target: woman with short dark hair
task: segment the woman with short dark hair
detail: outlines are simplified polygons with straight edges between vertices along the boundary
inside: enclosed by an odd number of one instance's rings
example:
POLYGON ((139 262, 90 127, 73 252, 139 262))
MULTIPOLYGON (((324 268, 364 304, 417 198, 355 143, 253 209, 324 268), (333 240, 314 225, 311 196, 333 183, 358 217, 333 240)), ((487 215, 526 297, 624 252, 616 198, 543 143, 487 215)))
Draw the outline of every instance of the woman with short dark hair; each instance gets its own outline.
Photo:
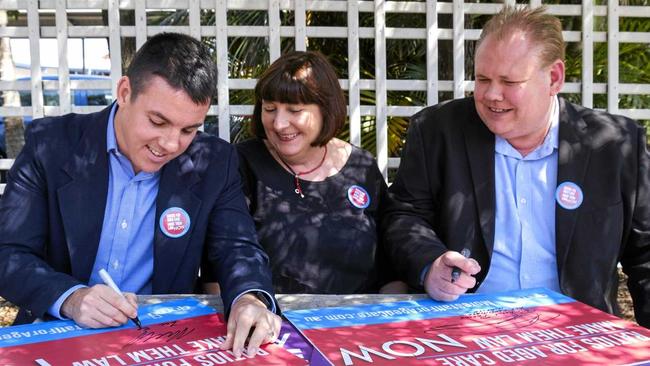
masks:
POLYGON ((371 154, 335 137, 344 124, 346 116, 346 103, 335 72, 323 55, 313 52, 292 52, 277 59, 258 81, 255 90, 256 100, 253 119, 253 131, 256 138, 237 145, 244 188, 257 229, 260 242, 270 257, 275 289, 280 293, 354 293, 377 292, 392 276, 377 235, 378 216, 386 196, 386 184, 371 154))

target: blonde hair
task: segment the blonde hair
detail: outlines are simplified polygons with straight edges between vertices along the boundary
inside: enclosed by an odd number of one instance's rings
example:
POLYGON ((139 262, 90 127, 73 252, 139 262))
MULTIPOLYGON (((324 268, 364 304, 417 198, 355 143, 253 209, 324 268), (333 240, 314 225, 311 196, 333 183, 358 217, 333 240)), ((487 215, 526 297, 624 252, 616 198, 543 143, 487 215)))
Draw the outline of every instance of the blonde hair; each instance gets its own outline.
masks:
POLYGON ((565 45, 562 34, 562 27, 559 19, 553 15, 547 14, 545 7, 530 8, 529 6, 518 7, 510 6, 504 6, 501 11, 493 16, 485 25, 476 46, 477 50, 485 39, 492 34, 498 40, 502 40, 514 31, 522 31, 530 37, 533 44, 539 46, 541 50, 539 57, 542 66, 547 66, 559 59, 564 61, 565 53, 565 45))

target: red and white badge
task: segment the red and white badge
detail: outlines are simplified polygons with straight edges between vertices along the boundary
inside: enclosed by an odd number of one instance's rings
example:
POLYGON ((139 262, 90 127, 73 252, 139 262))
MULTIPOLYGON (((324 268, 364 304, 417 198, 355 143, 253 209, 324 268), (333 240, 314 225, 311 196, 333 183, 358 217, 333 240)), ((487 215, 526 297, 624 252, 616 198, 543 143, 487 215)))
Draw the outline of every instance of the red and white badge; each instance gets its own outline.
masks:
POLYGON ((568 181, 562 183, 557 187, 555 195, 556 200, 559 205, 564 208, 569 210, 573 210, 579 207, 582 203, 584 198, 583 193, 581 189, 578 185, 572 182, 568 181))
POLYGON ((186 211, 179 207, 172 207, 165 210, 162 214, 159 222, 161 231, 167 236, 173 238, 177 238, 183 236, 189 231, 190 225, 190 217, 186 211))
POLYGON ((359 185, 354 185, 349 188, 347 192, 348 196, 348 199, 352 205, 358 208, 363 209, 368 207, 370 203, 370 197, 367 191, 359 185))

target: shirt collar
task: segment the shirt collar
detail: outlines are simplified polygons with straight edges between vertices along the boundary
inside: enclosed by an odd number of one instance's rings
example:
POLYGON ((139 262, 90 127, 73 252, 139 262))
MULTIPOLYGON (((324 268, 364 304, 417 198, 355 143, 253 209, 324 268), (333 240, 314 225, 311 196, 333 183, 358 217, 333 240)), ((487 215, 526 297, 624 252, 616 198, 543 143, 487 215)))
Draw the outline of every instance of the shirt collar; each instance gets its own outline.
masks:
POLYGON ((540 159, 552 154, 558 147, 559 143, 558 139, 559 133, 559 103, 558 98, 556 95, 553 99, 552 112, 550 116, 550 128, 543 142, 534 150, 525 157, 522 158, 521 154, 505 139, 495 134, 495 152, 507 156, 523 160, 535 160, 540 159))

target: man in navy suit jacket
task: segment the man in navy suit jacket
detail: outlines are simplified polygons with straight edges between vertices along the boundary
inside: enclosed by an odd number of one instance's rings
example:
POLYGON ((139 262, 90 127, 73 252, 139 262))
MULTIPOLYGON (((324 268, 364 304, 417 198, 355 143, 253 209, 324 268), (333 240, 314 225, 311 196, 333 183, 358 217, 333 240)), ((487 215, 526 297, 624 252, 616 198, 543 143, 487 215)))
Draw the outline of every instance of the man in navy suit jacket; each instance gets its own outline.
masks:
POLYGON ((35 121, 26 136, 26 145, 9 172, 6 190, 0 201, 0 296, 22 307, 16 323, 25 322, 48 315, 72 319, 84 327, 103 327, 123 324, 137 313, 136 294, 192 293, 196 287, 201 263, 221 285, 224 305, 229 316, 227 338, 222 348, 233 348, 236 355, 241 354, 250 329, 255 328, 249 342, 248 352, 253 355, 260 343, 272 341, 278 333, 280 321, 273 296, 267 257, 257 242, 255 229, 240 188, 237 155, 231 145, 220 139, 197 132, 209 110, 216 83, 216 68, 206 47, 189 36, 166 33, 151 38, 137 53, 126 75, 118 81, 116 103, 97 113, 47 118, 35 121), (125 299, 103 283, 96 272, 105 268, 127 294, 125 299))

